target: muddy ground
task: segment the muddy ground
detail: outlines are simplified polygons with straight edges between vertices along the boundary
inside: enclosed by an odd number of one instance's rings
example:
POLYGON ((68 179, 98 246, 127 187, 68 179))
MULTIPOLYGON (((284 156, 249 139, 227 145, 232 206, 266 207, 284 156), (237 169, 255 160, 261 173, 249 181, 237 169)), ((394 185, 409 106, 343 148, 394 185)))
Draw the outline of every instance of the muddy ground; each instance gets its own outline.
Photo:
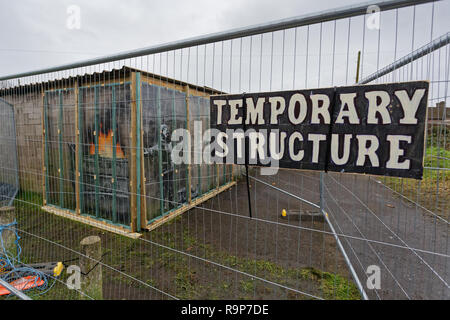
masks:
MULTIPOLYGON (((151 232, 146 232, 140 240, 129 239, 46 213, 30 203, 39 203, 39 196, 23 192, 16 203, 24 259, 30 262, 55 261, 63 260, 68 265, 77 263, 79 243, 83 237, 94 234, 101 236, 104 253, 101 263, 103 271, 103 299, 310 299, 360 299, 359 294, 344 258, 327 223, 315 218, 311 221, 302 221, 289 213, 318 211, 315 207, 296 197, 300 197, 314 204, 319 204, 319 174, 311 172, 280 171, 276 176, 260 176, 256 170, 252 175, 265 183, 250 179, 251 217, 249 212, 246 182, 242 180, 235 186, 151 232), (284 208, 288 214, 287 219, 280 216, 284 208), (291 195, 279 191, 275 188, 288 191, 291 195)), ((448 224, 425 209, 406 201, 372 177, 352 175, 329 174, 325 177, 323 205, 361 282, 365 287, 367 278, 366 270, 369 265, 379 265, 381 274, 381 289, 366 291, 370 298, 392 299, 424 298, 448 299, 448 224)), ((65 274, 51 291, 40 297, 46 299, 80 298, 80 293, 65 288, 65 274)))
MULTIPOLYGON (((28 202, 40 202, 36 195, 22 194, 16 205, 22 238, 23 258, 29 262, 54 261, 64 260, 67 265, 78 263, 79 242, 87 235, 99 235, 102 239, 104 255, 101 262, 103 273, 103 299, 169 299, 173 298, 198 299, 360 299, 359 295, 343 258, 326 224, 322 221, 304 221, 281 217, 281 209, 311 209, 283 194, 276 195, 269 186, 251 184, 252 204, 252 220, 249 216, 245 183, 241 180, 237 185, 198 207, 182 215, 152 232, 146 232, 139 241, 122 237, 43 212, 28 202)), ((52 290, 38 298, 49 299, 79 298, 80 294, 65 287, 66 274, 56 284, 52 290)))

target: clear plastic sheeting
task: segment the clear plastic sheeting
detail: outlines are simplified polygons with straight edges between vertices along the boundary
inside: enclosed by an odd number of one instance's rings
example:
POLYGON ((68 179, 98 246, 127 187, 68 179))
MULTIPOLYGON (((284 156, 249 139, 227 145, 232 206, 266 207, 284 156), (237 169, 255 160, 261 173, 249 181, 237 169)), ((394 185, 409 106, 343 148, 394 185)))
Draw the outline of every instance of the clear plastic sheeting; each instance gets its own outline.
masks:
POLYGON ((97 85, 80 88, 79 104, 80 142, 79 166, 80 170, 80 195, 81 211, 93 217, 117 224, 128 226, 130 222, 130 208, 129 185, 130 159, 131 151, 129 134, 130 130, 130 84, 113 83, 106 86, 97 85))
MULTIPOLYGON (((143 110, 143 128, 144 134, 143 138, 146 198, 147 202, 147 219, 151 221, 161 217, 214 189, 218 186, 217 175, 218 165, 205 163, 203 157, 202 148, 195 149, 195 144, 207 134, 210 121, 209 98, 200 96, 190 95, 186 100, 186 93, 178 90, 142 82, 141 94, 143 110), (189 129, 191 145, 190 155, 190 170, 188 164, 184 163, 179 164, 174 162, 171 156, 171 152, 178 141, 172 141, 172 134, 177 129, 189 129), (194 161, 195 156, 198 160, 194 161)), ((227 179, 221 179, 222 183, 227 179)))
POLYGON ((17 155, 15 121, 13 106, 1 99, 0 100, 0 207, 5 206, 10 206, 14 200, 19 188, 19 179, 17 155))

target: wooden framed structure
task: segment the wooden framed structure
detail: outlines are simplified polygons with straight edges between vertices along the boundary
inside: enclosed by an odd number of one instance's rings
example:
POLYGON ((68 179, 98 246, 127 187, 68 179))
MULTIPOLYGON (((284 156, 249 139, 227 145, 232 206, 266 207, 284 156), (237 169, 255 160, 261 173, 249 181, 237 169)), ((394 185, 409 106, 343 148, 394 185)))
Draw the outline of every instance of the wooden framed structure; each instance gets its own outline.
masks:
MULTIPOLYGON (((41 190, 44 210, 58 215, 124 235, 136 237, 141 230, 154 228, 234 185, 231 166, 201 163, 191 164, 174 164, 171 158, 171 152, 174 144, 171 140, 171 133, 178 129, 186 129, 191 132, 191 141, 195 138, 193 132, 194 127, 202 137, 209 127, 209 95, 220 94, 217 90, 198 86, 127 67, 119 69, 1 90, 0 96, 13 105, 22 99, 28 99, 33 106, 32 110, 40 120, 35 138, 43 141, 35 147, 41 158, 36 168, 43 175, 41 190)), ((191 153, 196 153, 192 142, 191 153)))

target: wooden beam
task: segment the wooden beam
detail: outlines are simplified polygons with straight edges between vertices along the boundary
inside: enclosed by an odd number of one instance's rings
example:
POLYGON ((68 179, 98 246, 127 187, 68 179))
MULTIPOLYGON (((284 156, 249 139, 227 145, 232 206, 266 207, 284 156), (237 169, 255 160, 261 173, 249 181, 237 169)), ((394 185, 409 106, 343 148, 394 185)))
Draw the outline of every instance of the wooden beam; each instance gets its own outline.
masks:
POLYGON ((46 147, 45 149, 46 144, 45 135, 46 135, 45 128, 45 120, 46 122, 45 115, 46 115, 45 110, 45 92, 43 86, 42 88, 42 122, 41 120, 42 128, 42 173, 43 171, 42 180, 42 189, 43 205, 47 205, 46 188, 46 172, 47 170, 45 161, 46 157, 46 147))
POLYGON ((237 183, 233 181, 217 189, 213 189, 213 190, 196 199, 190 203, 185 205, 154 221, 147 226, 147 230, 151 231, 155 229, 165 223, 173 219, 183 213, 210 199, 216 196, 222 192, 230 188, 237 183))
POLYGON ((119 226, 110 224, 110 223, 92 218, 86 215, 78 215, 74 214, 68 210, 58 208, 51 206, 44 206, 41 208, 45 211, 56 215, 62 217, 75 221, 83 223, 96 228, 111 232, 134 239, 140 238, 141 234, 139 233, 131 232, 127 229, 119 226))
POLYGON ((129 156, 130 170, 130 200, 131 222, 131 226, 132 232, 137 232, 137 172, 136 167, 137 163, 136 158, 137 152, 137 136, 136 132, 137 120, 136 93, 136 72, 132 72, 131 77, 131 117, 130 140, 131 140, 129 156))
POLYGON ((216 188, 219 188, 220 186, 220 175, 219 177, 220 170, 220 166, 218 163, 216 166, 216 171, 217 181, 216 188))
POLYGON ((79 141, 80 136, 79 123, 79 93, 78 82, 76 79, 74 84, 75 108, 75 183, 76 205, 76 214, 81 214, 80 197, 80 183, 79 152, 80 148, 79 141))
POLYGON ((141 227, 144 228, 147 224, 147 217, 146 194, 146 182, 145 173, 144 154, 143 141, 144 143, 143 114, 143 110, 142 99, 141 102, 141 110, 140 114, 141 116, 139 121, 141 122, 140 138, 141 138, 140 154, 141 174, 141 213, 140 211, 141 227))
POLYGON ((151 85, 163 86, 167 88, 176 90, 180 92, 186 92, 186 87, 189 87, 190 94, 197 96, 204 97, 208 98, 211 95, 200 90, 200 91, 187 84, 183 83, 179 83, 165 82, 158 77, 154 78, 155 77, 149 77, 148 75, 142 74, 141 77, 142 81, 147 83, 151 85))
MULTIPOLYGON (((186 128, 190 135, 190 118, 189 111, 190 113, 189 105, 189 101, 190 89, 188 85, 184 86, 184 90, 186 94, 186 114, 187 126, 186 128)), ((191 186, 192 179, 191 168, 191 163, 192 161, 189 161, 188 166, 188 190, 186 190, 187 194, 188 203, 190 204, 192 203, 191 186)), ((190 159, 191 160, 192 160, 192 154, 189 155, 190 159)), ((189 151, 190 154, 192 150, 192 147, 189 151)))
POLYGON ((135 129, 137 142, 136 145, 136 182, 137 180, 136 189, 136 209, 137 213, 136 220, 136 229, 139 233, 142 227, 141 223, 142 191, 142 182, 143 184, 142 175, 142 154, 143 150, 142 145, 142 114, 141 91, 141 81, 140 72, 136 72, 135 88, 136 94, 136 131, 135 129))

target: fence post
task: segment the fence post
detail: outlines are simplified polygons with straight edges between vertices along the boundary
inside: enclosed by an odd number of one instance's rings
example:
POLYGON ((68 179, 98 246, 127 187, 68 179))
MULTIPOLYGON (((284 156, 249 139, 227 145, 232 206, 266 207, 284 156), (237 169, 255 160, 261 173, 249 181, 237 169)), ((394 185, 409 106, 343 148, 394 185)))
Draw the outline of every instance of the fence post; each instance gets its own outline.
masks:
POLYGON ((82 275, 81 278, 81 292, 86 294, 81 296, 82 299, 91 298, 98 300, 103 300, 102 287, 102 266, 99 262, 102 256, 101 241, 100 237, 96 236, 90 236, 85 238, 80 242, 82 255, 80 258, 80 267, 82 275))
POLYGON ((350 272, 356 284, 356 285, 364 300, 368 300, 368 297, 362 284, 344 248, 331 222, 327 212, 325 210, 325 183, 324 179, 326 172, 320 172, 320 182, 319 186, 320 196, 320 211, 324 218, 331 231, 342 254, 350 270, 350 272))
POLYGON ((74 104, 75 112, 75 187, 76 209, 76 214, 79 215, 81 214, 80 189, 80 123, 79 114, 80 110, 79 101, 79 95, 78 78, 75 79, 74 86, 74 96, 75 100, 74 104))
POLYGON ((325 174, 324 172, 320 172, 320 178, 319 189, 320 201, 319 206, 320 204, 320 210, 323 215, 324 211, 324 174, 325 174))
MULTIPOLYGON (((187 166, 187 176, 186 199, 189 204, 193 203, 192 202, 191 185, 192 176, 191 169, 192 156, 191 151, 193 150, 189 150, 190 156, 190 160, 187 166)), ((189 96, 190 94, 190 90, 189 85, 185 84, 184 91, 186 95, 186 126, 187 131, 190 132, 190 100, 189 96)))
POLYGON ((137 85, 137 81, 136 72, 131 72, 131 118, 130 141, 131 142, 130 149, 130 157, 129 155, 130 163, 130 202, 131 218, 130 223, 132 232, 141 232, 137 229, 139 222, 138 224, 137 201, 137 135, 137 91, 136 93, 137 85))
MULTIPOLYGON (((3 240, 4 246, 6 253, 13 254, 15 255, 17 253, 16 240, 16 235, 15 231, 16 229, 15 225, 12 225, 16 220, 15 217, 15 207, 0 207, 0 227, 7 225, 11 225, 9 229, 6 229, 1 232, 1 236, 3 240)), ((0 253, 2 252, 0 247, 0 253)))

